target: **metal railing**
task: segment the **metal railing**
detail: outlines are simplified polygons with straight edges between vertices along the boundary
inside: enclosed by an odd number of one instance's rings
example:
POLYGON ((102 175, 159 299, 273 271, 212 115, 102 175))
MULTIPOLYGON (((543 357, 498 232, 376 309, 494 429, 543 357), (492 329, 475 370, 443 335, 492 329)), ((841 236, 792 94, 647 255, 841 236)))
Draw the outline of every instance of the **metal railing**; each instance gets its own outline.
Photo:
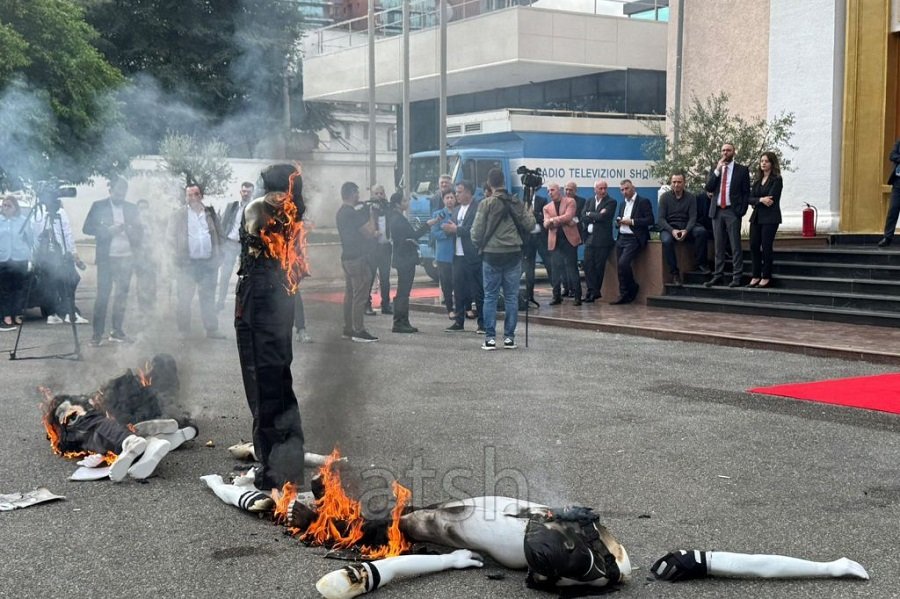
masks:
MULTIPOLYGON (((554 0, 465 0, 460 2, 447 5, 449 22, 454 22, 476 17, 485 14, 520 6, 528 6, 597 15, 627 17, 626 9, 645 8, 655 20, 660 18, 660 11, 668 7, 668 0, 578 0, 566 3, 564 9, 554 0)), ((320 56, 347 49, 367 45, 368 41, 367 15, 348 20, 311 31, 305 36, 303 44, 305 57, 320 56)), ((382 0, 382 4, 392 3, 391 7, 375 12, 375 39, 383 39, 402 35, 402 0, 382 0)), ((410 29, 414 32, 438 27, 440 0, 410 0, 410 29)))

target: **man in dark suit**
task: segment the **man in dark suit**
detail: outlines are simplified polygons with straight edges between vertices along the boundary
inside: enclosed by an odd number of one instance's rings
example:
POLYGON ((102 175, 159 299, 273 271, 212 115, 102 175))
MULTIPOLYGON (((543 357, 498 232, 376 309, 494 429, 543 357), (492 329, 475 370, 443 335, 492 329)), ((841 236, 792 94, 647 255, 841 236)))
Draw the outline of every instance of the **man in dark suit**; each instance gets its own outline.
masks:
POLYGON ((724 281, 726 238, 732 249, 732 281, 728 287, 740 287, 743 268, 743 260, 741 242, 741 221, 748 208, 750 193, 750 176, 748 167, 734 162, 735 151, 732 143, 724 143, 721 148, 721 158, 709 175, 704 189, 713 194, 710 203, 709 216, 712 220, 715 251, 715 266, 712 277, 704 284, 709 287, 724 281))
POLYGON ((463 331, 467 311, 474 300, 476 304, 477 316, 477 332, 483 333, 483 310, 484 292, 482 270, 482 258, 471 239, 471 230, 478 207, 473 197, 474 189, 472 182, 464 180, 457 184, 456 191, 457 206, 450 222, 443 225, 442 230, 449 235, 455 235, 455 248, 452 268, 454 293, 456 300, 454 324, 445 329, 445 332, 458 332, 463 331))
POLYGON ((241 184, 240 191, 240 200, 231 202, 226 207, 220 219, 224 238, 222 242, 222 261, 219 272, 216 309, 220 311, 224 309, 224 303, 237 258, 241 249, 239 232, 244 210, 253 198, 254 186, 252 182, 246 181, 241 184))
MULTIPOLYGON (((564 190, 565 196, 573 198, 576 203, 576 210, 574 222, 577 226, 580 238, 584 241, 585 235, 585 226, 581 219, 584 208, 586 202, 586 198, 577 195, 577 185, 575 181, 568 181, 565 185, 564 190)), ((574 297, 573 289, 568 285, 564 289, 566 297, 574 297)), ((577 255, 576 257, 576 269, 577 267, 577 255)))
POLYGON ((587 295, 584 301, 589 303, 601 298, 601 293, 607 259, 612 248, 615 244, 612 233, 612 225, 616 210, 616 201, 608 195, 608 182, 602 179, 595 182, 594 187, 595 196, 590 200, 586 201, 581 216, 581 223, 585 228, 585 248, 584 261, 585 281, 587 288, 587 295))
POLYGON ((897 140, 890 155, 890 159, 892 162, 892 170, 887 183, 892 186, 890 205, 888 211, 886 218, 883 238, 878 243, 878 247, 886 247, 891 244, 894 236, 897 223, 900 216, 900 140, 897 140))
POLYGON ((649 242, 649 228, 654 222, 652 207, 650 200, 637 194, 634 186, 631 180, 626 179, 621 182, 620 187, 624 200, 619 206, 618 213, 616 220, 619 230, 618 238, 616 243, 617 251, 617 265, 620 297, 610 304, 616 305, 632 303, 638 295, 639 287, 633 276, 632 263, 639 253, 649 242))
POLYGON ((525 241, 523 247, 523 266, 526 282, 526 293, 528 301, 535 306, 540 306, 534 297, 535 274, 536 258, 540 255, 548 277, 552 281, 550 258, 548 247, 548 233, 543 224, 543 208, 549 200, 545 197, 534 194, 532 201, 532 212, 536 221, 535 231, 531 233, 525 241))
POLYGON ((128 291, 135 263, 144 257, 140 255, 143 227, 136 205, 125 201, 129 183, 123 178, 117 177, 110 181, 110 197, 93 203, 83 226, 83 234, 96 237, 95 261, 97 268, 97 296, 94 307, 92 345, 99 346, 103 341, 109 299, 114 285, 116 290, 113 303, 112 326, 109 341, 122 342, 127 340, 123 327, 128 291))

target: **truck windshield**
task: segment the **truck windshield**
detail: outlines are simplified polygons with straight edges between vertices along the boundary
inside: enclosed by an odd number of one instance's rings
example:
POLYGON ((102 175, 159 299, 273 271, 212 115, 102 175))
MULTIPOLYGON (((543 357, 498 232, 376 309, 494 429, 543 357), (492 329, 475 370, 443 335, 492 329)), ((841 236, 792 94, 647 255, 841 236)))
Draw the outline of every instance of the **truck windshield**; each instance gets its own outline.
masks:
MULTIPOLYGON (((438 188, 439 168, 439 156, 424 156, 422 157, 416 157, 411 160, 411 176, 410 180, 412 183, 410 192, 420 194, 432 194, 436 192, 438 188)), ((447 172, 452 177, 457 166, 458 160, 458 156, 447 156, 447 172)))

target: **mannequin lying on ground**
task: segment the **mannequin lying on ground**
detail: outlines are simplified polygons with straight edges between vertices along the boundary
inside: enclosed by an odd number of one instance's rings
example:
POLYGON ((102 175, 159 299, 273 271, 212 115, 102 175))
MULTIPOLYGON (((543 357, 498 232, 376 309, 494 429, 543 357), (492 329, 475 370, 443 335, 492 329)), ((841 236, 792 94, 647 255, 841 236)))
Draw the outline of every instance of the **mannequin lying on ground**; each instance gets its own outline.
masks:
MULTIPOLYGON (((409 540, 468 550, 447 555, 407 555, 351 565, 326 575, 316 585, 323 596, 333 599, 348 598, 372 591, 397 577, 419 575, 454 568, 481 566, 481 557, 472 551, 483 553, 509 569, 528 569, 526 581, 529 587, 558 591, 563 587, 579 587, 589 590, 627 582, 631 578, 632 567, 626 550, 599 521, 598 517, 589 507, 556 508, 506 497, 487 496, 448 502, 420 509, 412 508, 400 518, 400 529, 409 540)), ((656 562, 651 570, 659 578, 675 581, 708 576, 766 577, 792 578, 801 577, 849 577, 869 579, 863 566, 845 558, 830 562, 816 562, 775 555, 751 555, 723 552, 679 551, 668 554, 656 562)), ((315 506, 311 493, 299 495, 289 507, 286 526, 302 530, 313 518, 315 506)), ((240 499, 251 488, 225 484, 219 476, 201 477, 222 501, 248 510, 240 499)))

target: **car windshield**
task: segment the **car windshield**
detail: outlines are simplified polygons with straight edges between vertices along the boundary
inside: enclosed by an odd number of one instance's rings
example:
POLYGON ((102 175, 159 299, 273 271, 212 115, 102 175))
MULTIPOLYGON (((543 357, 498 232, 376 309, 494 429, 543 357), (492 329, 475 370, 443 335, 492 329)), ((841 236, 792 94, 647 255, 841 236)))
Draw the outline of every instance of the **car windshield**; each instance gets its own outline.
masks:
MULTIPOLYGON (((413 158, 411 162, 411 176, 410 180, 412 184, 410 189, 412 193, 421 194, 432 194, 436 192, 438 188, 439 168, 439 156, 423 156, 413 158)), ((458 161, 458 157, 454 156, 447 156, 447 171, 452 177, 457 166, 458 161)))

